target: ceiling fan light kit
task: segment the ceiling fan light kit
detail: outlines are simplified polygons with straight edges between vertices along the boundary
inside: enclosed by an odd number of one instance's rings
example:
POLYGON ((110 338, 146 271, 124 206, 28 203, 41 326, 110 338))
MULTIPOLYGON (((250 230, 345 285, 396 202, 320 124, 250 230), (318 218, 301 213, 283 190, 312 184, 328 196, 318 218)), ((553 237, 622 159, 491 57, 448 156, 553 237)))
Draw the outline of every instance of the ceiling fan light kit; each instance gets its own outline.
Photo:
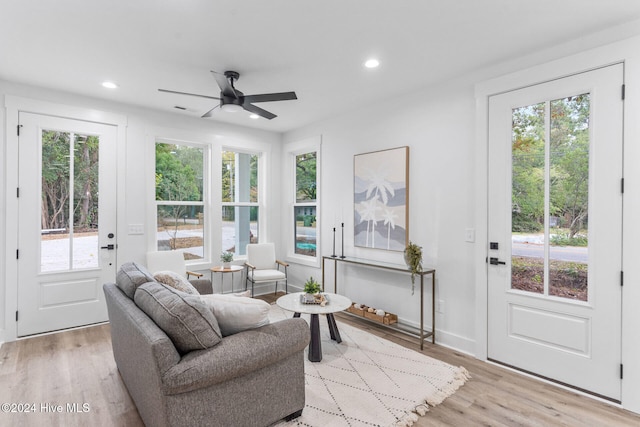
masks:
POLYGON ((265 102, 270 102, 286 100, 293 100, 297 99, 295 92, 271 93, 267 94, 245 95, 240 91, 235 88, 235 83, 239 78, 240 74, 235 71, 226 71, 222 74, 214 71, 211 71, 220 89, 220 93, 219 98, 210 96, 169 90, 165 89, 157 89, 161 92, 200 97, 219 100, 219 104, 200 117, 211 117, 214 111, 218 106, 223 110, 227 112, 237 112, 243 109, 258 116, 271 120, 278 116, 272 113, 254 105, 252 103, 265 102))

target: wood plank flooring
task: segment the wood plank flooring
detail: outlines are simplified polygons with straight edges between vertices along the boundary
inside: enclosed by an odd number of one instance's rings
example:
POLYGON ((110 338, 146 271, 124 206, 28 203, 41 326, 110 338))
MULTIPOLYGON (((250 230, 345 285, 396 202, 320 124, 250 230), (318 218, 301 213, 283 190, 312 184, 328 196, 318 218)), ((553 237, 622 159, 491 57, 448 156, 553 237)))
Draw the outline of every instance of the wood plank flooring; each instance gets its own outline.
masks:
MULTIPOLYGON (((5 344, 0 347, 0 403, 36 405, 34 413, 0 413, 0 426, 144 426, 134 405, 122 382, 113 358, 108 324, 35 337, 5 344), (68 412, 67 404, 77 404, 74 412, 68 412), (62 413, 53 412, 57 405, 62 405, 62 413)), ((427 344, 423 353, 451 364, 465 367, 473 378, 442 404, 434 408, 414 425, 419 427, 430 426, 640 426, 640 416, 616 407, 510 371, 440 346, 427 344)), ((401 334, 349 316, 338 314, 336 320, 358 327, 420 352, 417 342, 401 334)), ((270 302, 276 299, 271 295, 262 298, 270 302)))

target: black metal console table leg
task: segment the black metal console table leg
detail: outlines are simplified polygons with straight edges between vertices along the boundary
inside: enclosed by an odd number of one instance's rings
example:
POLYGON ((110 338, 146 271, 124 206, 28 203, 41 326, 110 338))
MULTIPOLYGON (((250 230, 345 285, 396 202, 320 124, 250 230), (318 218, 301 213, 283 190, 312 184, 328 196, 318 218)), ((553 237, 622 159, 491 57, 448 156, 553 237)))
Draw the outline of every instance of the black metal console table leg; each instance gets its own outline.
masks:
POLYGON ((331 339, 336 341, 337 343, 341 343, 341 337, 334 317, 333 313, 327 313, 326 316, 329 328, 331 339))
POLYGON ((308 350, 308 359, 312 362, 320 362, 322 359, 322 353, 319 326, 319 319, 318 314, 310 314, 310 327, 311 337, 308 350))

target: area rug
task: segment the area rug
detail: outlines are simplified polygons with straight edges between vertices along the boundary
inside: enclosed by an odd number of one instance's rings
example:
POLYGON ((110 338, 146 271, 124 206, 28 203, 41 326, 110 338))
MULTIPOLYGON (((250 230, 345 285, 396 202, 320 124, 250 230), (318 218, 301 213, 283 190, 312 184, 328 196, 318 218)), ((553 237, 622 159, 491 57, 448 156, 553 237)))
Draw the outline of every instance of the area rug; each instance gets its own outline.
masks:
MULTIPOLYGON (((305 350, 305 378, 306 404, 301 417, 289 422, 276 423, 277 427, 302 426, 318 427, 361 426, 410 426, 429 411, 430 407, 437 405, 452 394, 470 378, 465 368, 453 366, 341 322, 337 324, 342 340, 340 344, 331 340, 325 316, 320 316, 321 345, 323 357, 321 362, 309 362, 305 350)), ((283 310, 274 303, 270 311, 270 318, 272 322, 291 317, 292 313, 283 310)))

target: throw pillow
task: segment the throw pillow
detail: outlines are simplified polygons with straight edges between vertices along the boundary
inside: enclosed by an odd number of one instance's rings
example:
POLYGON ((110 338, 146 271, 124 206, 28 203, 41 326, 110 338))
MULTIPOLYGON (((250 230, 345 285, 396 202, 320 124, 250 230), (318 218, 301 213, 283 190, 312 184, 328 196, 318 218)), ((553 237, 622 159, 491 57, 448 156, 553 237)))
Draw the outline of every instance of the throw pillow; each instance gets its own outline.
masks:
POLYGON ((199 350, 212 347, 221 341, 222 335, 217 321, 211 310, 195 295, 185 294, 157 282, 152 282, 139 286, 135 293, 134 300, 137 306, 149 316, 167 335, 172 341, 178 351, 182 354, 195 350, 199 350))
POLYGON ((159 271, 154 274, 155 280, 161 283, 185 293, 195 295, 199 295, 199 293, 195 287, 184 277, 174 272, 170 271, 159 271))
POLYGON ((210 308, 218 321, 223 336, 231 335, 246 330, 252 329, 269 324, 268 314, 271 306, 266 302, 262 300, 231 295, 210 294, 208 295, 200 295, 200 299, 210 308))
POLYGON ((116 275, 116 284, 130 299, 134 299, 134 295, 137 287, 145 283, 154 281, 154 277, 149 273, 145 267, 134 262, 127 262, 121 266, 116 275))

